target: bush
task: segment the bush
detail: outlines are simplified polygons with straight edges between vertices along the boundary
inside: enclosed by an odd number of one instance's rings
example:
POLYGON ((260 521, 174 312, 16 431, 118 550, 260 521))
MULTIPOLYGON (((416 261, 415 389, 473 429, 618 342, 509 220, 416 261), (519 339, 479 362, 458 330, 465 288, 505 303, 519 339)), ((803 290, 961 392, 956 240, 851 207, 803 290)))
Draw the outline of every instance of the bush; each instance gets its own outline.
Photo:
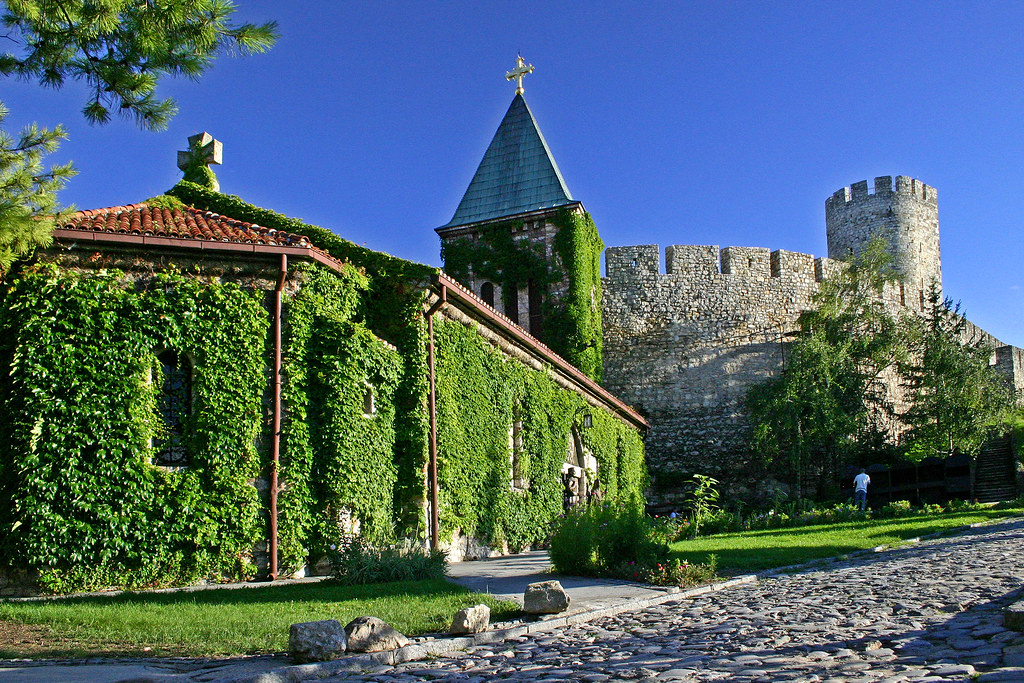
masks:
POLYGON ((654 567, 650 567, 635 577, 655 585, 689 587, 706 584, 714 581, 717 564, 717 557, 712 553, 707 564, 691 564, 686 561, 675 558, 665 563, 657 563, 654 567))
POLYGON ((886 519, 910 516, 912 508, 910 502, 906 500, 897 500, 889 503, 875 511, 874 516, 879 519, 886 519))
POLYGON ((637 502, 630 503, 593 503, 574 507, 559 520, 553 535, 549 552, 553 564, 558 573, 592 576, 623 575, 629 573, 628 567, 649 567, 667 561, 669 552, 666 528, 657 524, 644 514, 642 506, 637 502))
POLYGON ((658 585, 690 586, 710 582, 714 577, 715 563, 694 565, 677 559, 669 560, 670 550, 668 543, 683 532, 676 519, 647 517, 639 500, 628 504, 594 503, 575 507, 561 518, 552 537, 549 553, 555 570, 561 574, 610 577, 643 581, 658 585))
POLYGON ((448 560, 442 551, 425 549, 417 542, 407 539, 396 545, 382 548, 376 548, 360 537, 346 537, 339 546, 332 546, 328 553, 333 579, 344 585, 367 584, 445 578, 448 560))

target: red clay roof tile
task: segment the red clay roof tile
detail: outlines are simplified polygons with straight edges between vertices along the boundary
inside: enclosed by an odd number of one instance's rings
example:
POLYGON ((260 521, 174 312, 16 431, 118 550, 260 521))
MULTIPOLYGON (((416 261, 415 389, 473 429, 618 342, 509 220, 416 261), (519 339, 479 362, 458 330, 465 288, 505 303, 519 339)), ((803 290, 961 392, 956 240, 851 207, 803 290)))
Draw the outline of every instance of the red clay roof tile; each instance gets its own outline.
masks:
POLYGON ((125 234, 145 234, 184 239, 201 239, 227 242, 284 246, 313 247, 308 238, 302 235, 287 233, 191 207, 173 210, 153 208, 144 203, 80 211, 71 215, 60 227, 64 229, 125 234))

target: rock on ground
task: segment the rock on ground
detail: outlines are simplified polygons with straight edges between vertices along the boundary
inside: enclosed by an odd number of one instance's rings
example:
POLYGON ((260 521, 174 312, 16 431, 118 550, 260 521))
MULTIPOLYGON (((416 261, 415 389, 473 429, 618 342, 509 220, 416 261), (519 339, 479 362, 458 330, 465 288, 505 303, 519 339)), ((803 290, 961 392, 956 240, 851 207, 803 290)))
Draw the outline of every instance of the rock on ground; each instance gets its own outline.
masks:
POLYGON ((570 597, 557 580, 533 583, 528 585, 524 594, 524 612, 531 614, 548 614, 559 613, 567 610, 570 603, 570 597))
POLYGON ((328 661, 336 658, 346 651, 347 643, 346 633, 338 620, 332 620, 298 623, 290 625, 289 642, 289 653, 291 658, 298 663, 328 661))
POLYGON ((355 619, 345 627, 348 643, 348 650, 352 652, 374 652, 397 649, 409 644, 408 638, 377 617, 363 616, 355 619))

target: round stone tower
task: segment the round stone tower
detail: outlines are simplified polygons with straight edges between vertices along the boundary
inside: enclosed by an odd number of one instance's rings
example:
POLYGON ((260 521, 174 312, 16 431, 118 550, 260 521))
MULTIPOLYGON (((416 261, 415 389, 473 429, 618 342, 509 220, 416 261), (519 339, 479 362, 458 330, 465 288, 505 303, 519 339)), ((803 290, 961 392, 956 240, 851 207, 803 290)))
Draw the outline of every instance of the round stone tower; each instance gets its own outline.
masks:
POLYGON ((872 239, 880 237, 886 241, 896 269, 903 279, 903 299, 907 306, 923 309, 925 298, 933 279, 941 289, 941 271, 937 201, 937 190, 917 180, 904 176, 896 176, 894 189, 892 176, 875 177, 873 193, 869 193, 867 181, 862 181, 839 190, 826 200, 826 225, 829 258, 844 260, 859 254, 872 239))

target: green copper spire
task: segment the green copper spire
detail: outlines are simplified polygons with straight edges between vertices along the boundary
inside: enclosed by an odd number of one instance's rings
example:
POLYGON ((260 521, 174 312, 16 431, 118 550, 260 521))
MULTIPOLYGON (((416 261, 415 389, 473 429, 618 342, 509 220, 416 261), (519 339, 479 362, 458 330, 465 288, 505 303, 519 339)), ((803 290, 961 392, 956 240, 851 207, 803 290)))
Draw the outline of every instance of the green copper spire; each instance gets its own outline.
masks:
POLYGON ((535 120, 521 93, 517 92, 451 221, 441 228, 447 228, 570 204, 574 202, 535 120))

